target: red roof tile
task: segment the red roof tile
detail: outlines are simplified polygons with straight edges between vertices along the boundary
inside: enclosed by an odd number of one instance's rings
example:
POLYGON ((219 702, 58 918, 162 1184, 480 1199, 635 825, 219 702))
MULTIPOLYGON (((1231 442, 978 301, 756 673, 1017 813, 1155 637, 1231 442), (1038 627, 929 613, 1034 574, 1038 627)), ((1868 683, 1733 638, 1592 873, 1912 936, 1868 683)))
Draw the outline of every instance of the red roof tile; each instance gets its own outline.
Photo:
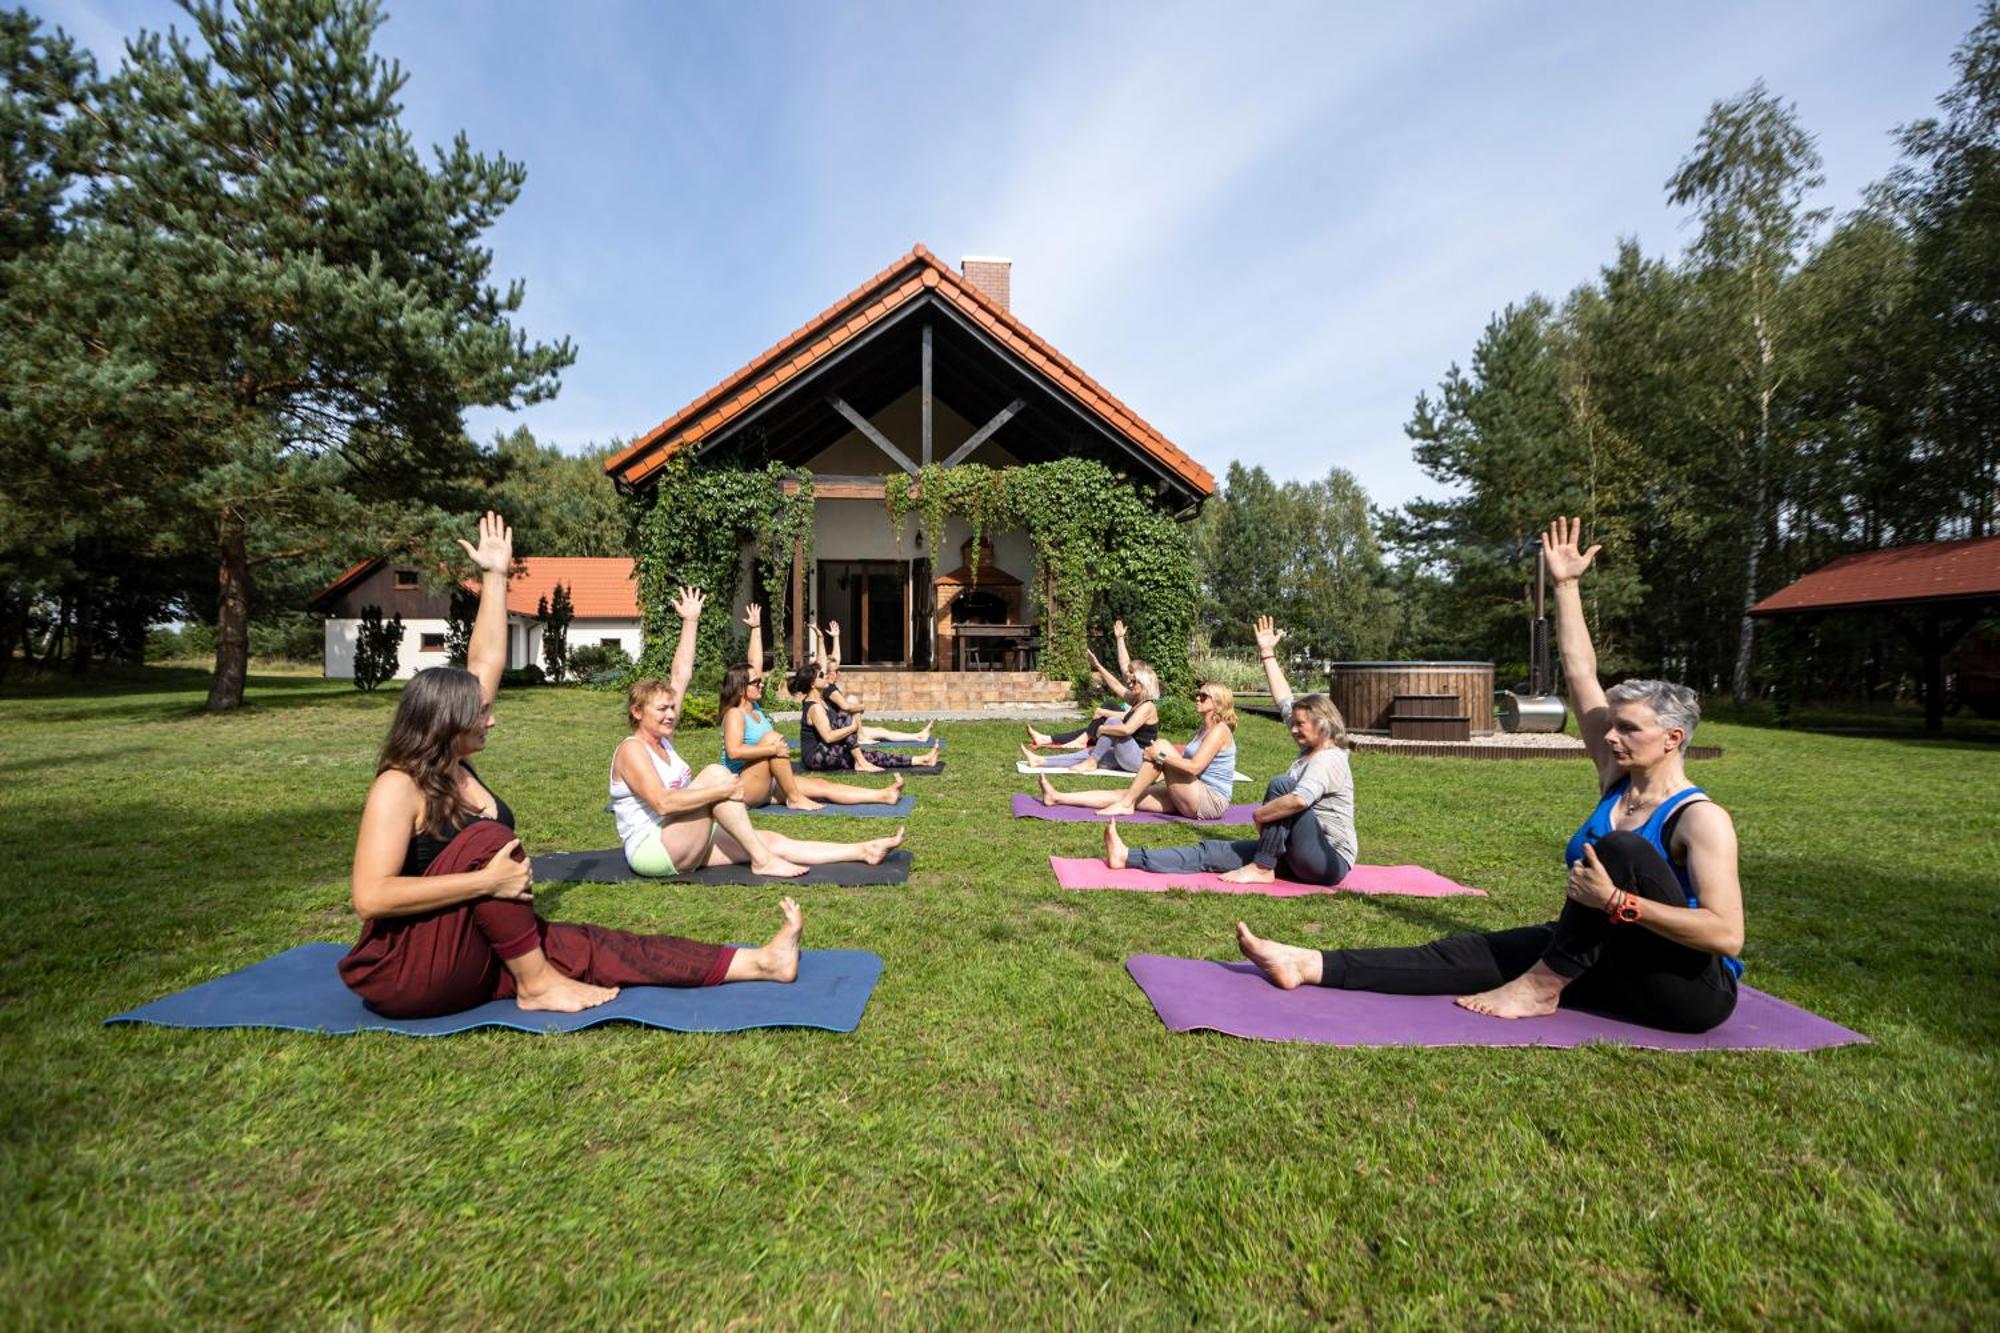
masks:
POLYGON ((574 616, 579 619, 637 619, 639 612, 634 560, 627 558, 585 558, 531 557, 518 560, 509 577, 507 604, 510 613, 533 617, 541 598, 550 595, 558 582, 570 592, 574 616))
POLYGON ((1215 492, 1214 476, 1004 308, 920 245, 608 460, 604 470, 628 484, 642 482, 683 449, 694 446, 745 410, 759 396, 752 390, 768 377, 782 382, 806 368, 856 332, 890 314, 922 291, 931 290, 977 323, 1133 445, 1204 497, 1215 492))
POLYGON ((1765 615, 1948 600, 2000 599, 2000 536, 1887 549, 1839 557, 1759 602, 1750 614, 1765 615))

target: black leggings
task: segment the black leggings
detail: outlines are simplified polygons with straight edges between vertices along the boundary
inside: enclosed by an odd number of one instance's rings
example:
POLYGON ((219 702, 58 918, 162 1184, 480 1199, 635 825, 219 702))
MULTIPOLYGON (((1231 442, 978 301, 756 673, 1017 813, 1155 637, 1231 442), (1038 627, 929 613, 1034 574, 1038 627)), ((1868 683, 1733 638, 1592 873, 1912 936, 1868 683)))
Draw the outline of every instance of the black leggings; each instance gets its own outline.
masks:
POLYGON ((1086 726, 1065 732, 1050 733, 1049 739, 1052 744, 1062 745, 1081 737, 1087 737, 1090 744, 1094 745, 1098 738, 1099 729, 1106 719, 1094 715, 1086 726))
MULTIPOLYGON (((1613 924, 1603 911, 1568 900, 1555 922, 1490 933, 1457 935, 1414 947, 1323 951, 1323 986, 1397 994, 1473 994, 1503 985, 1541 962, 1573 982, 1563 992, 1563 1004, 1602 1010, 1658 1029, 1702 1033, 1722 1023, 1735 1008, 1737 981, 1719 956, 1678 944, 1638 924, 1613 924)), ((1653 901, 1684 907, 1687 899, 1672 868, 1656 849, 1634 832, 1615 831, 1594 843, 1600 861, 1616 886, 1653 901)))

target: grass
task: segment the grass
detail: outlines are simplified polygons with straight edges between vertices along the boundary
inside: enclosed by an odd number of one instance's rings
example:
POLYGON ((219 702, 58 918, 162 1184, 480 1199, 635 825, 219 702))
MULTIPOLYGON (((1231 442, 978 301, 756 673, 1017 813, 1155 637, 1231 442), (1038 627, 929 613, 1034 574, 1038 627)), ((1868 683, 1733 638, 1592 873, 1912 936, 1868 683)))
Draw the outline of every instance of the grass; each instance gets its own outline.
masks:
MULTIPOLYGON (((1260 899, 1057 891, 1044 858, 1091 848, 1094 827, 1006 821, 1014 726, 951 725, 946 775, 914 779, 916 872, 907 888, 809 890, 808 945, 873 948, 887 968, 857 1034, 775 1031, 693 1038, 614 1026, 560 1039, 490 1031, 443 1040, 102 1028, 102 1017, 310 939, 352 939, 344 879, 356 815, 394 698, 299 676, 257 676, 242 714, 204 717, 200 673, 150 670, 90 690, 42 683, 0 698, 0 866, 10 918, 0 970, 0 1323, 8 1327, 213 1324, 978 1325, 1712 1323, 1991 1325, 1996 1317, 1997 1096, 2000 746, 1713 727, 1728 756, 1695 773, 1734 812, 1743 838, 1751 982, 1869 1034, 1874 1045, 1810 1054, 1499 1050, 1343 1050, 1166 1034, 1120 964, 1135 951, 1226 956, 1236 915, 1286 940, 1393 943, 1544 918, 1560 896, 1560 848, 1592 796, 1581 764, 1355 758, 1365 859, 1420 862, 1491 891, 1487 900, 1260 899)), ((508 697, 482 772, 514 807, 532 847, 607 845, 602 789, 619 706, 606 694, 532 690, 508 697)), ((627 885, 544 891, 545 914, 715 938, 760 938, 774 925, 776 890, 627 885)), ((1249 718, 1240 743, 1245 771, 1272 773, 1290 750, 1275 722, 1249 718)), ((1179 842, 1190 830, 1141 826, 1135 842, 1179 842)), ((853 820, 813 830, 852 837, 881 827, 853 820)))

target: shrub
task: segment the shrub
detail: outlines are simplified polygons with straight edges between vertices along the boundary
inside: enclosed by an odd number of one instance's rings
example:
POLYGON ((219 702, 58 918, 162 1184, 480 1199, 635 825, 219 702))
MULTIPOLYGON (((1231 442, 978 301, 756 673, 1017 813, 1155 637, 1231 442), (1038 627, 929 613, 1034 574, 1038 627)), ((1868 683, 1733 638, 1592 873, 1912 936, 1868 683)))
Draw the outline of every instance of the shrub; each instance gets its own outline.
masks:
POLYGON ((1235 654, 1217 651, 1210 651, 1194 655, 1190 665, 1196 682, 1212 681, 1226 686, 1238 693, 1263 693, 1267 687, 1262 665, 1255 653, 1235 654))
POLYGON ((1157 701, 1159 724, 1163 732, 1178 736, 1191 735, 1200 724, 1199 715, 1191 699, 1179 696, 1166 696, 1157 701))
POLYGON ((572 677, 596 684, 607 683, 610 678, 629 674, 633 666, 633 659, 622 648, 615 645, 597 644, 570 649, 567 658, 567 667, 572 677), (605 676, 607 681, 598 681, 598 676, 605 676))
POLYGON ((404 633, 403 620, 399 613, 385 623, 379 606, 370 605, 363 608, 357 638, 354 662, 354 683, 359 690, 372 691, 384 681, 394 678, 399 670, 399 655, 404 633))
POLYGON ((522 667, 504 670, 501 676, 502 685, 508 687, 539 686, 546 683, 546 674, 539 665, 530 664, 522 667))
POLYGON ((679 724, 693 727, 704 728, 717 726, 720 714, 719 695, 714 692, 697 692, 692 686, 681 702, 679 713, 679 724))

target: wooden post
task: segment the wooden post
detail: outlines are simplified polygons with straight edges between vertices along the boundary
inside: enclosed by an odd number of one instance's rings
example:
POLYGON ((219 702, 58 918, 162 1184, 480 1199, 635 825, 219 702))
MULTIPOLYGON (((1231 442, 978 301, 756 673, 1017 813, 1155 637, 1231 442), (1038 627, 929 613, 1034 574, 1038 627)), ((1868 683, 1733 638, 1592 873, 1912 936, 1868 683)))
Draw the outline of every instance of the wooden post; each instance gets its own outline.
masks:
POLYGON ((805 607, 802 535, 796 535, 791 558, 790 592, 791 610, 790 621, 791 643, 798 655, 791 663, 795 667, 804 661, 808 652, 805 630, 805 607))
POLYGON ((933 333, 931 324, 926 322, 922 329, 921 374, 921 465, 928 466, 933 462, 933 399, 932 376, 933 352, 933 333))

